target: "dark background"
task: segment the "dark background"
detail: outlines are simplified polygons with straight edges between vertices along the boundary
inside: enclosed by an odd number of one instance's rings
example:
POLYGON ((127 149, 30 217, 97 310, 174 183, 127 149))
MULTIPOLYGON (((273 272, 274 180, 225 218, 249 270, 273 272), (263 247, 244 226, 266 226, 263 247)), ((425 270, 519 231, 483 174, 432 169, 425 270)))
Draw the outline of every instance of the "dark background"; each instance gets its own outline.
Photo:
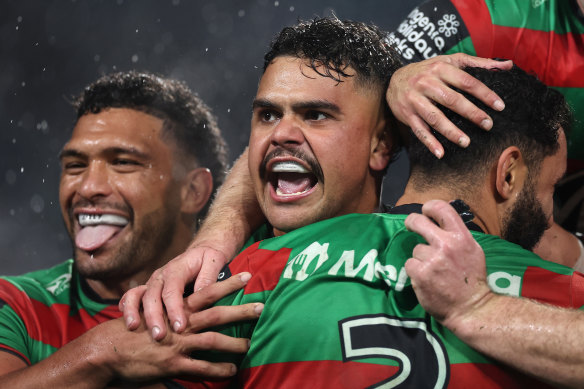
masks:
MULTIPOLYGON (((105 73, 130 69, 147 70, 185 81, 213 110, 230 148, 230 155, 233 160, 247 144, 251 106, 263 63, 263 55, 273 35, 298 20, 334 14, 341 18, 374 23, 386 30, 393 30, 421 0, 388 0, 384 1, 262 0, 237 1, 197 0, 140 1, 136 0, 51 0, 11 1, 2 0, 0 17, 0 274, 16 274, 49 266, 60 262, 71 256, 70 242, 63 226, 58 201, 59 164, 57 156, 73 125, 74 113, 68 102, 86 85, 105 73)), ((398 195, 401 184, 392 179, 392 187, 385 189, 385 198, 390 201, 398 195)), ((404 165, 398 162, 397 170, 403 178, 404 165)))

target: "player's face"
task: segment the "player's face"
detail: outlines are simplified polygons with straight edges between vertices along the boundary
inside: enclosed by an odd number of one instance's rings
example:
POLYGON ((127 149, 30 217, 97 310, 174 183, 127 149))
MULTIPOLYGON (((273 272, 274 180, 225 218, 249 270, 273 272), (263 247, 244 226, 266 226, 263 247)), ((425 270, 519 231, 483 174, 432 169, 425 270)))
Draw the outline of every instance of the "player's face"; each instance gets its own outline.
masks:
POLYGON ((354 77, 347 77, 341 82, 320 75, 306 65, 304 60, 288 56, 276 58, 268 67, 260 82, 254 103, 249 148, 249 165, 255 191, 263 212, 279 234, 323 219, 350 213, 371 213, 378 204, 378 194, 375 188, 374 172, 381 170, 387 165, 388 155, 379 153, 378 136, 386 126, 381 96, 377 93, 355 85, 354 77))
POLYGON ((79 119, 73 131, 72 137, 62 150, 61 158, 60 203, 67 230, 73 242, 76 265, 86 278, 116 280, 136 274, 149 274, 169 259, 169 253, 175 252, 177 243, 173 236, 180 217, 180 186, 173 174, 173 147, 161 139, 163 120, 133 109, 110 108, 97 114, 86 114, 79 119))
POLYGON ((504 220, 502 235, 504 239, 516 243, 529 250, 533 249, 547 228, 553 224, 553 196, 555 187, 565 173, 567 160, 567 144, 564 132, 560 130, 559 139, 560 147, 556 153, 545 158, 536 177, 531 176, 518 196, 512 208, 504 220))

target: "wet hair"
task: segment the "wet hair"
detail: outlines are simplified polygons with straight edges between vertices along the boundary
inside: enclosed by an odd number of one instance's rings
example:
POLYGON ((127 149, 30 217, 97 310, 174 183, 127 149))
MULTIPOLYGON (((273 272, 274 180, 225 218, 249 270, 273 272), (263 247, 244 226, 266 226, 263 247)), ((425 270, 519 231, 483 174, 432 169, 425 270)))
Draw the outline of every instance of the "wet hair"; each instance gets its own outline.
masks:
POLYGON ((494 122, 491 131, 486 131, 446 108, 439 106, 446 116, 451 121, 470 137, 471 143, 465 150, 434 131, 434 135, 443 145, 445 151, 443 159, 437 159, 412 134, 409 151, 412 183, 420 191, 436 185, 436 180, 440 180, 445 185, 457 188, 462 191, 473 191, 476 187, 477 177, 484 177, 506 147, 515 146, 519 148, 529 170, 528 176, 531 180, 538 173, 544 158, 555 154, 559 148, 558 140, 560 127, 568 134, 572 116, 570 109, 561 93, 546 86, 535 77, 515 66, 510 70, 506 71, 477 68, 465 68, 466 72, 479 80, 498 94, 504 100, 506 108, 502 111, 495 111, 465 92, 458 91, 490 116, 494 122))
MULTIPOLYGON (((228 163, 227 145, 220 132, 215 118, 208 107, 183 82, 158 76, 147 72, 128 71, 109 74, 100 78, 85 88, 82 94, 72 102, 77 111, 77 119, 88 113, 96 114, 107 108, 128 108, 147 113, 163 120, 163 136, 170 135, 182 155, 195 160, 199 166, 209 168, 213 177, 213 189, 216 190, 222 183, 226 174, 228 163)), ((199 213, 198 217, 202 219, 207 212, 209 203, 199 213)))
POLYGON ((349 66, 355 70, 357 82, 380 88, 383 92, 387 89, 391 76, 402 64, 398 53, 390 44, 387 38, 388 34, 380 30, 375 25, 346 20, 342 21, 335 17, 317 18, 310 21, 301 21, 294 26, 286 27, 273 39, 269 50, 264 57, 264 71, 275 58, 281 56, 291 56, 308 60, 312 69, 322 76, 331 78, 339 82, 343 82, 343 77, 350 77, 345 71, 349 66))

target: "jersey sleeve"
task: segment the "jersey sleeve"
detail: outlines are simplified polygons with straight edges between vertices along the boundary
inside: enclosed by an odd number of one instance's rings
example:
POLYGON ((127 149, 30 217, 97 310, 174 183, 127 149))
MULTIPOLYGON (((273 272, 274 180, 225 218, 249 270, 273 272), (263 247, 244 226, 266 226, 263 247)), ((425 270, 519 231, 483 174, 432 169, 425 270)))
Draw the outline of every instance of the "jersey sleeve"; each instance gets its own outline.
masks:
MULTIPOLYGON (((405 62, 415 62, 431 58, 437 55, 448 54, 459 52, 476 55, 472 40, 466 24, 458 9, 448 0, 428 0, 410 12, 406 19, 398 26, 397 30, 390 33, 389 40, 395 46, 405 62)), ((465 6, 471 11, 477 7, 485 8, 483 0, 472 0, 466 2, 471 3, 465 6)), ((487 15, 486 20, 482 20, 488 25, 491 18, 487 15)))
POLYGON ((31 306, 31 302, 21 290, 13 284, 4 279, 0 279, 0 351, 10 353, 18 357, 27 363, 27 365, 31 365, 31 359, 29 354, 27 345, 29 337, 25 323, 22 315, 34 311, 31 306))
POLYGON ((497 293, 518 297, 530 298, 540 302, 561 307, 584 309, 584 275, 565 266, 542 259, 533 253, 518 246, 495 237, 483 234, 479 235, 473 234, 483 249, 487 260, 487 280, 492 290, 497 293))

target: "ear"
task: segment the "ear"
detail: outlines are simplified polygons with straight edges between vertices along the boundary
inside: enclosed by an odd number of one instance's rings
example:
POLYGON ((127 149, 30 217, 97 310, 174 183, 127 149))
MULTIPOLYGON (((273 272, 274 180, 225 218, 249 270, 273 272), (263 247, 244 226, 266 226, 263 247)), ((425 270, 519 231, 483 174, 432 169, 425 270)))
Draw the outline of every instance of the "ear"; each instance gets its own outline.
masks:
POLYGON ((370 168, 375 171, 381 171, 385 169, 389 163, 392 153, 393 140, 388 129, 384 127, 384 130, 376 136, 372 138, 371 145, 371 149, 369 165, 370 168))
POLYGON ((188 172, 185 177, 183 186, 181 190, 181 199, 182 203, 181 208, 181 212, 189 214, 196 214, 204 207, 209 200, 213 189, 213 182, 212 175, 209 169, 205 168, 198 168, 188 172))
POLYGON ((501 197, 504 200, 514 199, 523 188, 524 183, 527 177, 527 167, 520 151, 517 147, 512 146, 505 149, 501 154, 498 160, 495 183, 497 192, 501 197))

